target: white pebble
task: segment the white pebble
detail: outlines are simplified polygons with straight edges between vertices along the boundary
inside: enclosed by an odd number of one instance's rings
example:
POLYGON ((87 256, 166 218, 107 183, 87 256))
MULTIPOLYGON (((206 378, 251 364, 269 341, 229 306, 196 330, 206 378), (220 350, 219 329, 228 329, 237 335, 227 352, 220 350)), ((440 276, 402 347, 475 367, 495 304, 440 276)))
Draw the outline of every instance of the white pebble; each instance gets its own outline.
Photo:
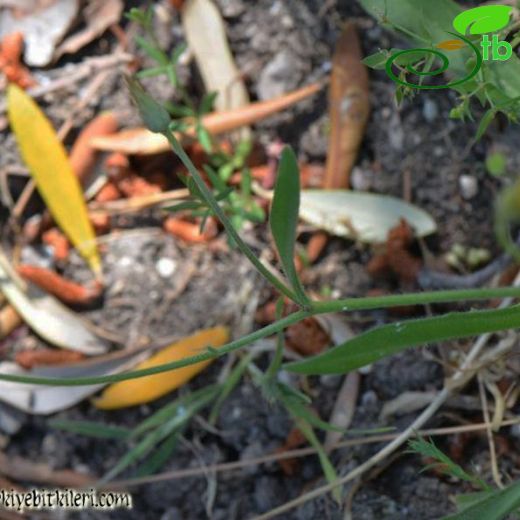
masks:
POLYGON ((478 182, 476 178, 470 175, 461 175, 459 179, 459 186, 461 195, 464 199, 469 200, 475 197, 478 193, 478 182))
POLYGON ((176 263, 174 260, 167 258, 160 258, 156 263, 156 269, 160 276, 164 278, 168 278, 168 277, 172 276, 175 271, 176 267, 176 263))

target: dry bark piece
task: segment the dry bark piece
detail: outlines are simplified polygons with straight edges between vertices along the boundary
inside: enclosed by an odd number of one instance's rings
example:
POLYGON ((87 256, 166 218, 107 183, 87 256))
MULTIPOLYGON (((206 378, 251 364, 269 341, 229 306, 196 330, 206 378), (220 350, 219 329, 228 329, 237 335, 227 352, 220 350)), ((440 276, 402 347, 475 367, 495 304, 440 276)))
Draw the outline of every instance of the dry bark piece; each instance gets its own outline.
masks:
POLYGON ((30 350, 24 350, 15 354, 15 362, 26 369, 31 369, 36 366, 49 365, 57 365, 78 362, 85 359, 85 355, 79 352, 46 348, 30 350))
POLYGON ((324 189, 337 189, 348 188, 350 173, 355 162, 359 147, 362 141, 370 110, 369 97, 369 80, 366 66, 362 62, 362 54, 359 39, 353 23, 347 23, 344 28, 338 40, 333 58, 332 69, 329 92, 329 109, 331 126, 324 189))
POLYGON ((69 280, 67 280, 53 271, 48 269, 29 265, 18 265, 17 270, 18 274, 24 279, 36 285, 48 293, 54 296, 63 302, 74 305, 86 305, 90 304, 98 298, 102 292, 102 287, 99 282, 95 282, 93 287, 85 287, 69 280))
MULTIPOLYGON (((297 427, 293 427, 287 436, 285 443, 275 451, 279 454, 287 452, 305 445, 307 441, 305 437, 297 427)), ((285 475, 290 476, 294 475, 298 468, 300 462, 298 458, 279 459, 278 461, 285 475)))
POLYGON ((404 219, 401 219, 399 224, 388 232, 387 241, 382 252, 373 257, 367 266, 367 272, 373 276, 384 276, 390 272, 396 275, 401 282, 410 283, 416 280, 422 265, 422 260, 412 255, 409 249, 414 239, 414 234, 412 229, 404 219))
POLYGON ((110 112, 103 112, 90 121, 83 129, 75 141, 70 153, 69 159, 73 170, 79 178, 80 182, 84 182, 92 172, 96 164, 98 151, 91 146, 91 142, 92 138, 110 135, 116 132, 118 128, 118 121, 115 115, 110 112))
POLYGON ((317 354, 326 349, 331 343, 331 338, 318 321, 313 317, 309 317, 287 328, 285 334, 287 347, 304 356, 309 356, 317 354))

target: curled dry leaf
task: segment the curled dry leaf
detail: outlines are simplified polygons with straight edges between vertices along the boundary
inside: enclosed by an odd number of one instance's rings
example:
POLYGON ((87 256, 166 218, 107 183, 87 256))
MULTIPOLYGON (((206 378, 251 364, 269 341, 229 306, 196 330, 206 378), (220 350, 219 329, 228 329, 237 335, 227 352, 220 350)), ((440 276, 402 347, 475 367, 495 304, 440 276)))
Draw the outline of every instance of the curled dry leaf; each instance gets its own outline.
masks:
POLYGON ((368 243, 382 243, 386 241, 389 231, 397 225, 402 218, 407 221, 412 227, 416 236, 421 237, 436 232, 436 225, 432 217, 421 209, 402 200, 390 196, 370 193, 354 192, 346 190, 303 190, 301 195, 300 212, 300 218, 309 223, 334 235, 354 239, 368 243))
POLYGON ((118 121, 115 115, 111 112, 104 112, 98 115, 83 128, 76 139, 70 153, 69 158, 71 166, 81 183, 84 183, 92 172, 96 163, 98 151, 91 146, 91 140, 96 137, 110 135, 116 132, 118 128, 118 121))
MULTIPOLYGON (((152 401, 182 386, 207 366, 212 360, 208 360, 173 371, 116 383, 106 388, 99 398, 95 399, 94 404, 98 409, 115 409, 138 405, 152 401)), ((137 366, 136 370, 144 369, 167 363, 178 361, 205 351, 209 347, 217 348, 225 344, 229 339, 229 330, 225 327, 216 327, 201 331, 193 335, 183 339, 165 348, 137 366)))
POLYGON ((394 273, 402 282, 409 283, 416 280, 422 265, 422 261, 410 252, 410 247, 414 240, 414 236, 413 231, 405 220, 402 218, 398 225, 389 231, 387 240, 383 251, 377 255, 368 263, 367 268, 368 273, 374 276, 386 275, 390 272, 394 273))
MULTIPOLYGON (((90 396, 105 385, 93 385, 72 387, 32 385, 0 381, 0 400, 28 413, 43 415, 52 414, 70 407, 90 396)), ((85 361, 59 365, 35 367, 29 371, 22 368, 17 363, 5 362, 0 363, 0 369, 1 373, 31 376, 62 378, 95 377, 119 373, 130 369, 147 355, 146 352, 129 352, 122 354, 101 356, 85 361)))
POLYGON ((25 62, 30 66, 41 67, 49 65, 53 57, 55 46, 60 42, 71 26, 78 12, 79 6, 79 0, 54 0, 50 2, 41 2, 41 8, 30 9, 22 13, 13 9, 4 9, 0 11, 0 38, 17 30, 23 34, 26 45, 24 55, 25 62))
POLYGON ((83 16, 86 21, 86 27, 66 39, 59 45, 54 54, 54 61, 65 54, 74 54, 80 49, 92 41, 100 36, 111 26, 118 23, 121 17, 124 6, 122 0, 91 0, 87 6, 82 11, 83 16))
POLYGON ((9 263, 4 254, 0 251, 0 290, 9 302, 17 311, 29 327, 46 341, 56 346, 67 349, 74 350, 90 355, 103 354, 108 348, 107 343, 89 330, 83 321, 55 298, 33 286, 26 293, 26 285, 9 263))
POLYGON ((211 0, 191 0, 182 7, 182 22, 187 41, 190 49, 193 53, 207 92, 217 92, 217 97, 215 101, 216 110, 221 111, 245 106, 249 104, 249 99, 246 87, 236 66, 227 41, 226 31, 224 23, 217 8, 211 0))
POLYGON ((53 271, 40 267, 28 265, 18 265, 17 270, 18 274, 27 281, 33 283, 41 289, 54 296, 65 303, 73 305, 88 305, 100 297, 103 288, 99 282, 94 282, 93 287, 88 288, 64 278, 53 271))
MULTIPOLYGON (((253 103, 246 106, 222 112, 215 112, 203 117, 203 124, 210 134, 217 135, 235 130, 239 128, 253 124, 281 111, 318 92, 323 87, 323 83, 313 83, 292 92, 271 100, 253 103)), ((155 154, 170 151, 170 147, 166 138, 161 134, 154 133, 144 128, 126 129, 114 135, 103 137, 99 137, 92 140, 92 146, 99 150, 117 152, 133 155, 144 155, 155 154)), ((196 136, 193 131, 186 134, 177 136, 181 141, 187 137, 192 138, 196 136)))
POLYGON ((324 189, 339 189, 348 188, 350 173, 355 162, 359 147, 362 141, 370 110, 369 95, 369 80, 366 66, 362 62, 362 56, 360 43, 355 27, 353 23, 346 23, 337 43, 333 59, 329 94, 330 134, 324 185, 324 189))

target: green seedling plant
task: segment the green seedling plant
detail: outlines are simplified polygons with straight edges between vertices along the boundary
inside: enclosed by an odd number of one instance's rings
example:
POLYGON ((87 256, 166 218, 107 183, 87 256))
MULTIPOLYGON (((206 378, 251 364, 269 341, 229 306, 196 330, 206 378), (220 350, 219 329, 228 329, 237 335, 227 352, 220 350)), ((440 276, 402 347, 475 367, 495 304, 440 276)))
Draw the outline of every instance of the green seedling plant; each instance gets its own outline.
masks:
MULTIPOLYGON (((317 356, 290 363, 283 363, 283 332, 286 327, 311 316, 328 313, 344 313, 409 305, 470 301, 520 296, 520 287, 510 287, 439 291, 372 297, 319 301, 310 297, 299 279, 294 262, 300 195, 300 178, 295 154, 288 146, 283 150, 279 164, 269 221, 271 231, 284 276, 262 262, 256 253, 245 243, 225 210, 227 191, 219 192, 218 182, 222 180, 217 170, 205 180, 181 146, 174 133, 175 124, 166 108, 147 94, 136 79, 128 79, 129 90, 145 124, 153 132, 162 133, 188 171, 187 183, 196 204, 220 221, 229 238, 280 295, 276 321, 216 349, 209 345, 205 351, 180 361, 114 375, 65 379, 4 374, 0 374, 0 379, 20 383, 60 386, 73 386, 111 383, 165 372, 206 360, 218 358, 245 348, 258 340, 276 335, 277 346, 271 363, 265 372, 259 369, 248 354, 243 357, 226 383, 208 387, 190 396, 180 407, 178 399, 157 412, 137 428, 137 433, 124 433, 120 428, 96 430, 92 425, 56 425, 87 433, 93 431, 136 443, 116 466, 103 479, 104 483, 147 456, 147 463, 141 473, 157 469, 173 451, 188 419, 212 403, 211 417, 214 422, 223 401, 247 370, 268 400, 278 402, 287 409, 311 444, 316 448, 325 475, 332 484, 337 478, 333 466, 320 444, 314 429, 328 430, 337 428, 323 421, 311 411, 309 397, 293 387, 281 382, 279 375, 283 370, 306 375, 331 374, 344 374, 411 347, 448 340, 463 338, 520 327, 520 308, 517 304, 509 308, 448 313, 444 315, 410 320, 375 327, 317 356), (300 309, 282 318, 281 308, 283 299, 292 300, 300 309)), ((340 488, 333 488, 333 495, 339 500, 340 488)))
MULTIPOLYGON (((216 149, 202 123, 202 116, 212 109, 214 95, 210 94, 196 107, 178 82, 177 65, 183 48, 176 48, 170 57, 160 49, 152 30, 152 11, 131 10, 129 17, 142 26, 147 37, 138 39, 138 44, 158 65, 140 72, 137 79, 128 79, 129 91, 147 129, 165 136, 174 152, 188 171, 185 181, 192 198, 171 209, 188 210, 204 219, 211 216, 219 220, 230 241, 251 263, 258 272, 280 295, 276 321, 216 349, 209 345, 201 353, 179 361, 113 375, 62 379, 0 373, 0 380, 20 383, 59 386, 78 386, 110 383, 162 373, 203 361, 218 358, 245 348, 257 341, 274 335, 277 339, 276 351, 266 371, 259 370, 250 353, 244 354, 225 383, 209 386, 169 403, 132 430, 89 423, 53 422, 54 426, 85 434, 117 439, 130 444, 129 452, 103 477, 102 482, 110 481, 135 463, 141 463, 137 473, 143 475, 157 470, 175 449, 188 422, 193 416, 211 405, 210 420, 215 423, 222 403, 247 371, 268 400, 284 406, 317 452, 326 478, 332 483, 338 478, 314 430, 338 429, 317 417, 310 407, 310 398, 295 388, 281 382, 280 372, 284 370, 305 375, 344 374, 411 347, 505 330, 520 327, 520 309, 518 305, 503 309, 457 312, 385 325, 369 330, 317 356, 290 363, 283 363, 283 332, 289 326, 311 316, 329 313, 347 313, 411 305, 471 301, 520 296, 520 288, 516 287, 439 291, 361 298, 352 298, 322 301, 311 298, 300 280, 294 263, 300 200, 300 178, 296 156, 289 146, 281 153, 268 225, 280 260, 282 274, 260 260, 257 253, 240 237, 240 229, 246 220, 260 223, 265 217, 251 195, 251 177, 245 164, 251 146, 243 141, 231 155, 216 149), (139 82, 139 78, 153 77, 165 73, 181 98, 181 104, 161 104, 148 95, 139 82), (194 123, 197 138, 209 154, 204 178, 180 144, 175 134, 187 130, 194 123), (239 191, 232 190, 228 182, 236 169, 243 173, 239 191), (282 318, 282 300, 294 301, 299 310, 282 318)), ((332 489, 335 499, 340 500, 340 487, 332 489)))
MULTIPOLYGON (((218 143, 213 141, 203 122, 203 117, 212 112, 217 93, 213 92, 205 94, 198 104, 189 94, 179 79, 178 69, 180 59, 186 49, 185 43, 177 45, 169 55, 161 47, 154 32, 154 10, 151 6, 146 9, 133 8, 126 14, 127 18, 140 26, 145 36, 136 35, 135 40, 140 49, 155 62, 155 66, 139 71, 135 76, 139 79, 166 76, 180 102, 165 101, 164 106, 171 116, 170 129, 175 132, 184 133, 194 130, 195 137, 207 154, 206 174, 211 178, 211 184, 215 189, 215 197, 222 202, 225 213, 229 215, 236 228, 240 229, 246 221, 260 223, 265 220, 265 214, 252 197, 251 174, 247 166, 247 160, 251 150, 251 141, 242 139, 237 145, 234 152, 225 151, 218 143), (237 171, 241 171, 240 190, 236 191, 230 189, 228 184, 231 177, 237 171)), ((172 207, 174 211, 188 211, 192 217, 203 217, 201 229, 204 225, 207 212, 196 200, 172 207)))
MULTIPOLYGON (((471 49, 471 45, 479 47, 480 35, 493 32, 494 28, 485 24, 492 24, 491 18, 477 21, 481 26, 477 35, 471 33, 466 37, 452 33, 454 19, 463 13, 462 7, 452 0, 440 0, 433 2, 426 0, 406 0, 395 2, 384 0, 360 0, 361 5, 378 21, 379 25, 401 36, 414 47, 425 50, 426 52, 398 49, 386 50, 382 49, 364 60, 368 67, 384 70, 388 59, 397 53, 403 53, 394 64, 399 69, 399 79, 404 81, 409 65, 420 72, 419 86, 423 85, 426 77, 436 75, 440 59, 434 58, 439 55, 438 43, 456 36, 467 42, 462 49, 443 53, 449 62, 446 71, 451 78, 464 78, 475 66, 475 54, 471 49)), ((512 55, 505 61, 494 61, 486 58, 487 51, 483 50, 484 60, 480 63, 478 72, 475 76, 452 87, 459 97, 459 103, 451 110, 450 117, 456 119, 473 119, 472 107, 474 99, 486 110, 479 123, 476 139, 480 139, 498 113, 503 113, 511 122, 516 122, 520 113, 520 60, 515 51, 520 42, 519 27, 518 21, 514 19, 496 33, 497 40, 510 40, 512 55)), ((396 89, 396 99, 400 103, 407 97, 416 95, 419 90, 399 84, 396 89)), ((467 12, 459 18, 467 25, 473 20, 464 20, 464 15, 472 16, 467 12)), ((459 29, 464 34, 465 26, 459 29)), ((494 6, 506 10, 505 6, 494 6)))
POLYGON ((440 450, 431 439, 426 440, 420 437, 410 440, 408 444, 410 452, 432 460, 423 470, 435 469, 460 481, 468 483, 475 491, 465 494, 456 495, 455 500, 457 507, 457 513, 443 517, 443 520, 502 520, 511 514, 520 512, 520 481, 514 482, 502 489, 493 488, 486 483, 476 475, 469 473, 440 450))

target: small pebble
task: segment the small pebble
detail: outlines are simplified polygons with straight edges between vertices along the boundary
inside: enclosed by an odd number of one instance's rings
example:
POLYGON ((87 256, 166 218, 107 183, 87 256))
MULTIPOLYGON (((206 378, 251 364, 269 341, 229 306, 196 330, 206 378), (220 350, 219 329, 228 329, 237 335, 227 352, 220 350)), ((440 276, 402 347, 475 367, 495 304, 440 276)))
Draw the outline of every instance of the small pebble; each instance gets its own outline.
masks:
POLYGON ((371 176, 366 171, 359 167, 354 167, 351 174, 351 184, 353 189, 359 191, 368 191, 371 187, 372 183, 371 182, 371 176))
POLYGON ((470 175, 461 175, 459 179, 459 183, 460 193, 465 200, 469 200, 475 197, 478 193, 478 182, 476 178, 470 175))
POLYGON ((516 425, 512 425, 510 429, 510 435, 516 439, 520 439, 520 424, 514 424, 516 425))
POLYGON ((160 258, 156 263, 156 269, 160 276, 164 278, 168 278, 172 276, 176 269, 176 262, 169 258, 160 258))
POLYGON ((438 105, 432 100, 426 97, 423 107, 423 115, 425 119, 428 123, 432 123, 437 119, 439 112, 438 105))

